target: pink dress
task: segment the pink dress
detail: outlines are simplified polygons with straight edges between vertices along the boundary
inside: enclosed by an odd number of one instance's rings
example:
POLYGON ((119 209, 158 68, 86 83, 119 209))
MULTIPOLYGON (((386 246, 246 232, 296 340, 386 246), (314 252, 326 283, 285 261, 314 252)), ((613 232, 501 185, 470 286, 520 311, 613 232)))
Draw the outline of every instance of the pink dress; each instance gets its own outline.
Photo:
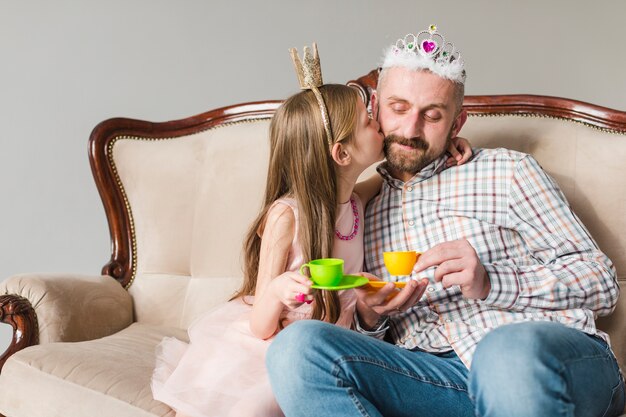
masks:
MULTIPOLYGON (((253 300, 251 296, 245 298, 245 302, 240 298, 219 306, 196 319, 188 328, 189 344, 174 338, 165 338, 157 348, 156 366, 152 378, 152 391, 155 399, 165 403, 182 415, 193 417, 275 417, 284 416, 273 397, 265 366, 265 354, 272 339, 262 340, 252 334, 249 327, 249 317, 253 300)), ((351 240, 342 240, 335 237, 333 257, 345 259, 344 271, 349 274, 361 271, 363 263, 363 233, 361 220, 358 234, 351 240)), ((342 312, 336 325, 350 327, 354 311, 355 299, 353 290, 345 290, 340 293, 342 312)), ((336 224, 337 230, 345 236, 351 234, 354 218, 350 202, 341 205, 336 224)), ((312 306, 304 304, 293 310, 285 310, 282 315, 285 326, 297 320, 310 318, 312 306)), ((304 261, 295 233, 288 259, 288 270, 297 271, 304 261)), ((289 205, 292 209, 298 222, 298 211, 294 200, 285 198, 273 203, 289 205)), ((360 219, 363 219, 363 207, 357 196, 353 195, 356 201, 360 219)))

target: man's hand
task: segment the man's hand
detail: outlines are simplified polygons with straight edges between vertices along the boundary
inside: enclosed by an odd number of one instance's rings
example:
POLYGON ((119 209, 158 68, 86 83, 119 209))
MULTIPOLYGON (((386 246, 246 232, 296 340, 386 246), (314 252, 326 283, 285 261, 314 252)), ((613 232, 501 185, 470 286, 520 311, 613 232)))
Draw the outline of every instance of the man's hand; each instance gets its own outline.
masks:
MULTIPOLYGON (((419 281, 410 280, 402 290, 398 291, 393 283, 388 283, 383 287, 379 289, 374 289, 367 286, 355 288, 357 299, 356 308, 360 323, 364 328, 369 329, 373 328, 381 316, 386 316, 400 313, 408 309, 417 303, 423 294, 428 283, 428 279, 423 279, 419 281)), ((372 275, 364 272, 359 274, 371 279, 376 277, 372 275)))
POLYGON ((481 263, 474 249, 467 240, 463 239, 438 244, 422 254, 418 260, 414 268, 414 273, 418 273, 432 266, 438 266, 435 270, 435 281, 441 281, 444 288, 448 288, 454 285, 459 285, 463 296, 469 299, 485 299, 488 295, 491 289, 491 284, 484 267, 481 263))

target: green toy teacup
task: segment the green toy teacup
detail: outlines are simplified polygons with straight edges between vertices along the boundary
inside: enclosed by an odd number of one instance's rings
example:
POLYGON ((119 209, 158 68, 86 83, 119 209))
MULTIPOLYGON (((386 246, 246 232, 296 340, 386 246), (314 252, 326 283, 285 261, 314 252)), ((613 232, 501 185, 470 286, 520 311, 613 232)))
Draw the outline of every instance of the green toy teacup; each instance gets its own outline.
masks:
POLYGON ((310 273, 310 277, 317 286, 331 287, 339 285, 343 276, 344 260, 335 258, 325 258, 313 260, 302 265, 299 272, 304 275, 304 269, 308 268, 310 273))

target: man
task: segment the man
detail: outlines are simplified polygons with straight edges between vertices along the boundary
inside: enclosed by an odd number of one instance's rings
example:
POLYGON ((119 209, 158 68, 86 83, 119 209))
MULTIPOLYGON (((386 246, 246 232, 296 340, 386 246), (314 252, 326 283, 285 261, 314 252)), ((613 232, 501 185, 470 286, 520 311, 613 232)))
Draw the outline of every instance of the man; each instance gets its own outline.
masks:
POLYGON ((414 269, 420 280, 411 280, 399 293, 390 283, 377 292, 357 288, 356 332, 313 321, 296 322, 278 334, 268 353, 267 363, 274 392, 286 416, 618 416, 624 406, 624 387, 618 366, 602 332, 595 328, 595 316, 609 314, 615 306, 619 292, 612 263, 596 246, 556 185, 530 156, 507 150, 476 150, 473 160, 461 166, 447 167, 445 150, 450 139, 458 134, 466 120, 462 105, 465 74, 459 53, 431 26, 429 30, 400 40, 387 53, 371 108, 385 135, 385 161, 378 169, 384 180, 382 191, 367 207, 365 245, 366 270, 389 280, 382 259, 382 251, 411 249, 423 252, 414 269))

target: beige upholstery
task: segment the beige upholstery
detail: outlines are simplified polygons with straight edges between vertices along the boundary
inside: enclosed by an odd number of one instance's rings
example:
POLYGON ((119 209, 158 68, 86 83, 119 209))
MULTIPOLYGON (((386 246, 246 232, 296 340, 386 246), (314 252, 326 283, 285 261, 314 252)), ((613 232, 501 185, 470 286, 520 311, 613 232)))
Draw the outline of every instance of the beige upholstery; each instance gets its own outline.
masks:
POLYGON ((269 119, 252 123, 241 123, 210 130, 189 137, 154 141, 133 139, 118 140, 113 149, 113 158, 130 204, 137 238, 137 273, 130 290, 135 302, 136 321, 165 324, 186 327, 198 314, 217 302, 227 299, 241 283, 242 270, 240 265, 242 238, 260 208, 269 154, 268 137, 269 119))
MULTIPOLYGON (((2 283, 1 292, 22 294, 35 305, 42 333, 40 345, 27 348, 9 358, 0 375, 0 412, 12 417, 135 416, 173 416, 172 410, 150 398, 149 379, 154 361, 154 348, 162 337, 168 335, 185 338, 185 329, 199 314, 228 299, 241 280, 241 244, 243 235, 260 206, 268 157, 268 119, 231 124, 182 137, 153 140, 129 137, 118 138, 113 144, 111 155, 131 213, 135 233, 136 269, 128 295, 108 277, 16 277, 2 283), (90 320, 81 324, 72 319, 78 314, 87 314, 90 320), (75 302, 62 304, 54 302, 62 296, 75 302), (131 297, 134 316, 132 325, 128 314, 131 297), (108 307, 116 303, 121 313, 110 313, 108 307), (87 340, 79 343, 49 343, 47 342, 87 340), (104 314, 108 325, 98 321, 104 314)), ((561 186, 576 211, 603 249, 615 261, 621 283, 626 279, 626 180, 621 165, 626 159, 626 135, 606 133, 582 124, 556 119, 513 116, 470 117, 462 134, 478 147, 508 147, 533 154, 561 186)), ((621 296, 620 310, 602 325, 609 331, 621 364, 626 365, 626 307, 621 296)))
POLYGON ((54 343, 34 346, 15 355, 2 369, 2 380, 11 380, 17 386, 29 387, 26 393, 16 392, 9 389, 0 389, 0 399, 3 413, 7 416, 49 417, 54 416, 125 417, 175 416, 168 407, 152 398, 149 382, 154 364, 153 353, 156 346, 164 336, 173 336, 187 341, 185 330, 161 326, 150 326, 136 323, 112 336, 80 343, 54 343))
POLYGON ((71 342, 95 339, 115 333, 129 326, 133 322, 132 307, 132 298, 115 280, 107 276, 90 276, 66 274, 24 274, 11 277, 2 283, 4 293, 17 294, 29 300, 35 309, 38 318, 40 343, 61 342, 71 342))

